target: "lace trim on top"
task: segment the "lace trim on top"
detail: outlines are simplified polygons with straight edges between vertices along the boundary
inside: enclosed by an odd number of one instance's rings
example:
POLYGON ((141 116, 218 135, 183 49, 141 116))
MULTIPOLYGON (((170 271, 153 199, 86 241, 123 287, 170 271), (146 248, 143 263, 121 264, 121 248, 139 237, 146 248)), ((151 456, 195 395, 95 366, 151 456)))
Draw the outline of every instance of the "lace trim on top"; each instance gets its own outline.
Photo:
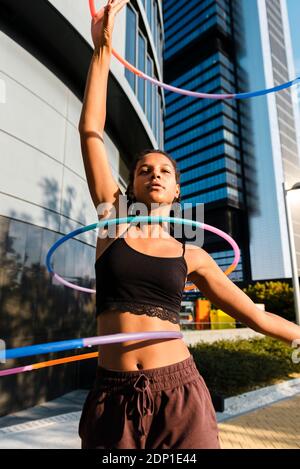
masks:
POLYGON ((97 310, 97 315, 106 310, 120 310, 121 307, 127 309, 135 314, 145 314, 154 317, 158 317, 163 320, 167 320, 175 324, 179 324, 179 314, 169 309, 158 306, 151 305, 147 304, 138 304, 135 302, 127 302, 122 301, 118 302, 107 302, 97 310))

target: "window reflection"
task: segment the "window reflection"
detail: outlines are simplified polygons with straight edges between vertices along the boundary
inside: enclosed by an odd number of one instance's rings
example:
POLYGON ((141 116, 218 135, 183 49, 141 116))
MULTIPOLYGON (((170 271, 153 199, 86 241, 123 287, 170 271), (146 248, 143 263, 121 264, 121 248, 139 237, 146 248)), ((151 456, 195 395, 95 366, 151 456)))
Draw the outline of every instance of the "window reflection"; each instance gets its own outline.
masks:
POLYGON ((13 220, 10 221, 7 243, 7 249, 5 257, 7 261, 6 266, 6 270, 11 273, 9 274, 14 276, 14 285, 20 285, 21 283, 22 274, 23 266, 25 258, 25 250, 27 231, 27 225, 23 224, 22 230, 19 223, 13 220))
POLYGON ((25 251, 24 267, 31 268, 35 265, 40 265, 41 261, 41 255, 42 235, 42 231, 40 228, 28 225, 27 231, 27 235, 25 251))
MULTIPOLYGON (((79 336, 81 329, 83 334, 92 332, 94 325, 95 300, 94 295, 83 294, 67 288, 53 280, 53 276, 49 274, 45 265, 47 252, 53 244, 61 235, 39 227, 6 218, 0 216, 0 308, 1 312, 0 321, 2 339, 7 340, 8 347, 13 347, 56 340, 71 338, 79 336)), ((52 267, 61 275, 72 281, 88 288, 95 288, 95 277, 94 266, 95 248, 76 240, 69 240, 58 248, 53 257, 52 267)))
POLYGON ((13 259, 21 266, 24 262, 25 252, 26 236, 26 232, 27 226, 25 223, 22 231, 19 223, 13 220, 10 220, 9 230, 7 244, 7 250, 6 255, 8 259, 13 259))

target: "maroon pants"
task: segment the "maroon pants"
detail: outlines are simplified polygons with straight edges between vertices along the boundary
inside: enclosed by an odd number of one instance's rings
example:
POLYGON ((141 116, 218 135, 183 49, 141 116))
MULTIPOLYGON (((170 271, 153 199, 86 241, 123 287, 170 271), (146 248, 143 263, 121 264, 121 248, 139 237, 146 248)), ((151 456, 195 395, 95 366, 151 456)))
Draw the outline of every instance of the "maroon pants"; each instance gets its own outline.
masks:
POLYGON ((191 354, 186 360, 170 365, 152 369, 129 371, 111 370, 98 366, 95 384, 86 398, 79 424, 79 434, 82 440, 83 449, 185 449, 220 449, 216 416, 209 391, 195 364, 191 354))

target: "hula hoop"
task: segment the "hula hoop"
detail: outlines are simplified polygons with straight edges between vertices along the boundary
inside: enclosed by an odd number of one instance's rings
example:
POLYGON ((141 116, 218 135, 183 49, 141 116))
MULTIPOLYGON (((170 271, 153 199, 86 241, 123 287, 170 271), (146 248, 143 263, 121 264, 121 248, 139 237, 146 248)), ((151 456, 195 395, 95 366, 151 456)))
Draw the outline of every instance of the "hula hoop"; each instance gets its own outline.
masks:
POLYGON ((10 359, 35 355, 40 354, 46 354, 54 352, 99 345, 104 345, 132 340, 147 340, 173 338, 183 338, 183 334, 179 331, 150 331, 148 332, 122 333, 112 334, 101 336, 79 339, 74 339, 49 343, 38 344, 30 346, 20 347, 13 349, 4 350, 0 351, 0 359, 10 359))
POLYGON ((234 260, 230 267, 225 272, 225 274, 231 273, 235 268, 239 261, 240 257, 240 251, 236 242, 226 233, 219 229, 200 222, 180 218, 166 217, 132 216, 128 217, 118 218, 106 220, 79 228, 62 237, 62 238, 55 242, 48 252, 46 259, 46 265, 49 273, 60 283, 70 288, 87 293, 95 293, 97 290, 82 287, 69 282, 59 275, 55 273, 51 266, 51 258, 56 249, 63 243, 77 235, 94 229, 106 225, 126 223, 131 220, 144 222, 153 220, 158 222, 165 221, 199 227, 212 232, 218 235, 227 241, 232 246, 235 255, 234 260))
MULTIPOLYGON (((196 92, 178 88, 164 83, 152 78, 136 68, 131 64, 124 59, 112 48, 112 54, 129 70, 133 73, 142 78, 160 87, 176 93, 194 97, 212 99, 216 100, 231 99, 247 99, 260 96, 266 95, 271 93, 280 91, 290 87, 300 82, 300 76, 293 80, 277 86, 267 89, 260 90, 252 92, 239 93, 229 94, 213 94, 196 92)), ((97 14, 94 0, 89 0, 89 5, 92 18, 97 14)), ((103 15, 104 11, 104 7, 103 6, 98 13, 100 19, 103 15)))
MULTIPOLYGON (((35 345, 0 351, 0 358, 10 359, 54 352, 103 344, 122 342, 128 340, 140 340, 170 338, 183 338, 183 333, 176 331, 150 331, 152 332, 122 333, 82 339, 76 339, 35 345)), ((59 240, 52 246, 47 254, 46 262, 48 270, 59 282, 71 288, 85 292, 94 293, 95 291, 72 284, 64 279, 54 272, 50 264, 51 258, 55 251, 60 245, 76 235, 96 228, 105 225, 125 223, 132 221, 155 221, 159 222, 164 221, 172 222, 194 226, 201 227, 221 236, 229 242, 233 248, 235 253, 234 263, 226 270, 233 271, 239 260, 240 252, 237 244, 231 237, 222 231, 214 227, 196 221, 170 217, 158 217, 133 216, 129 217, 107 220, 83 227, 73 231, 59 240)), ((51 366, 94 357, 98 356, 97 352, 93 353, 87 354, 48 361, 25 366, 12 368, 0 371, 0 377, 24 372, 51 366)))
POLYGON ((35 370, 52 366, 73 362, 88 359, 94 358, 98 357, 99 353, 97 352, 91 352, 93 353, 82 354, 69 357, 41 362, 21 367, 17 367, 4 370, 0 370, 0 376, 6 376, 35 370))

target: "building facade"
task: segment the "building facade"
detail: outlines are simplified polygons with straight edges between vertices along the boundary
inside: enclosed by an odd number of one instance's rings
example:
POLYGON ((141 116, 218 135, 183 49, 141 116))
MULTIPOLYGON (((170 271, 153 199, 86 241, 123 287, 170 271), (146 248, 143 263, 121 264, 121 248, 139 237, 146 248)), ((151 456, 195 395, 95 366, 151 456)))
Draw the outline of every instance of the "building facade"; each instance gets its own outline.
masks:
MULTIPOLYGON (((49 274, 45 265, 45 257, 52 244, 63 235, 75 229, 95 222, 98 218, 88 190, 81 153, 78 126, 87 73, 93 50, 90 32, 90 14, 87 1, 63 2, 59 0, 39 1, 0 0, 0 55, 1 59, 0 148, 0 305, 1 339, 5 341, 7 348, 79 337, 87 337, 95 334, 95 295, 77 292, 56 283, 49 274)), ((145 148, 156 148, 162 145, 163 95, 156 87, 147 87, 145 81, 138 80, 112 56, 108 88, 106 125, 104 139, 114 177, 124 192, 128 182, 128 168, 135 154, 145 148)), ((147 67, 148 72, 158 79, 162 79, 162 52, 163 30, 161 3, 156 1, 150 4, 133 0, 121 11, 116 19, 113 47, 122 56, 140 68, 147 67)), ((76 363, 8 377, 1 381, 1 415, 53 398, 81 385, 85 367, 76 363)), ((97 233, 93 230, 62 245, 53 258, 53 269, 68 280, 89 288, 95 288, 94 273, 95 249, 97 233)), ((27 359, 11 361, 4 366, 11 367, 27 363, 27 359)), ((55 357, 51 354, 44 357, 35 357, 38 362, 55 357)), ((107 3, 96 0, 97 8, 107 3)))

